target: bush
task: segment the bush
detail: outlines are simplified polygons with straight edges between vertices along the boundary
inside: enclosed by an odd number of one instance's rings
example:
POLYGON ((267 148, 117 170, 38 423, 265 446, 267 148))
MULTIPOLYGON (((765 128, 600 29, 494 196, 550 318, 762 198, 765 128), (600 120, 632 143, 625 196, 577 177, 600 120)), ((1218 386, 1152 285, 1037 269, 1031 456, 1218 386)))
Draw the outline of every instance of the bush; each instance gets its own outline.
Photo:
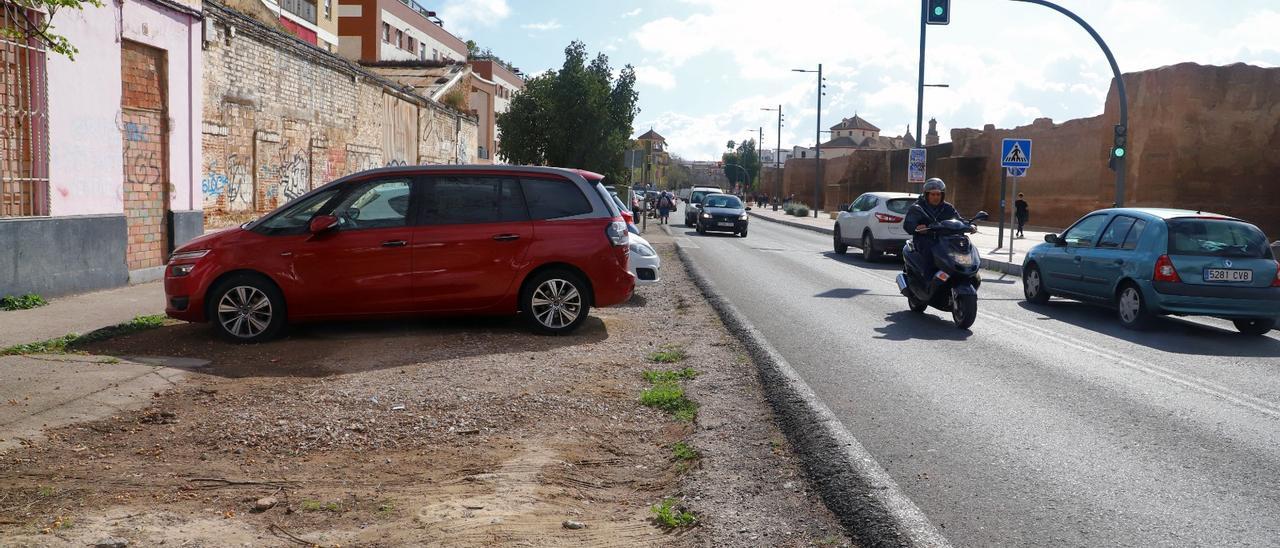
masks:
POLYGON ((37 294, 28 294, 20 296, 6 296, 0 299, 0 309, 8 311, 32 309, 48 304, 46 300, 41 296, 37 294))
POLYGON ((787 213, 793 216, 800 217, 805 217, 811 212, 810 208, 805 204, 796 202, 789 204, 790 208, 787 213))

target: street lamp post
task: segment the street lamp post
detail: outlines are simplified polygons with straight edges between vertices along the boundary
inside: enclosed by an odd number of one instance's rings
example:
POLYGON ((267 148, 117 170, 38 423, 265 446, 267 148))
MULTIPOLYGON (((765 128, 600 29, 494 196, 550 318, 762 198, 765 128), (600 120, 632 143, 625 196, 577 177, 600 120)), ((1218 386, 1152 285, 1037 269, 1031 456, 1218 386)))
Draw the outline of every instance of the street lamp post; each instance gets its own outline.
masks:
POLYGON ((803 69, 792 69, 793 72, 810 73, 816 73, 818 78, 817 99, 817 107, 815 127, 815 184, 813 210, 814 218, 818 218, 818 213, 822 181, 821 148, 821 99, 824 93, 823 88, 825 88, 824 79, 822 76, 822 65, 820 62, 816 71, 803 69))
POLYGON ((776 180, 775 187, 776 189, 775 200, 773 200, 773 210, 777 210, 777 202, 781 200, 782 188, 782 180, 780 168, 780 135, 783 118, 783 111, 780 104, 775 108, 760 108, 764 111, 775 111, 778 113, 777 132, 777 138, 775 156, 775 174, 776 180))

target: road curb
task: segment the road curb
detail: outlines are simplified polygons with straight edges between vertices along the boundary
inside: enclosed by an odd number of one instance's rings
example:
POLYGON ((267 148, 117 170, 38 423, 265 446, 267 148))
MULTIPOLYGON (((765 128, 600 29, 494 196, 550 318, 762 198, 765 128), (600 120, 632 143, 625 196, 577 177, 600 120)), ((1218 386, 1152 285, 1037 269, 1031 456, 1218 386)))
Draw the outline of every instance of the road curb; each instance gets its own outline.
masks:
POLYGON ((677 254, 689 275, 729 329, 742 343, 754 360, 764 392, 774 411, 780 427, 796 450, 812 482, 828 507, 860 545, 870 547, 949 547, 950 543, 929 521, 920 509, 903 493, 893 480, 842 424, 803 380, 734 305, 720 295, 714 285, 682 246, 677 245, 677 254))
MULTIPOLYGON (((1022 276, 1022 265, 994 259, 987 257, 983 257, 981 261, 981 267, 984 269, 1014 276, 1022 276)), ((747 212, 753 217, 767 221, 787 226, 811 231, 827 235, 834 235, 834 230, 800 223, 776 219, 771 217, 758 214, 754 212, 747 212)))

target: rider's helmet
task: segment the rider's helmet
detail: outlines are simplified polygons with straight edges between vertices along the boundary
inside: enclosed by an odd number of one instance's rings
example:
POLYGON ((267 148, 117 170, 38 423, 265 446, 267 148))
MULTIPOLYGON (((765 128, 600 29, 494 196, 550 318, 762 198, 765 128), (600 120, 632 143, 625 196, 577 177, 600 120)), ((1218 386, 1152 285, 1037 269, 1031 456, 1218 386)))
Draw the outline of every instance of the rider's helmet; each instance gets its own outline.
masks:
POLYGON ((939 178, 929 178, 924 184, 921 191, 921 194, 926 194, 932 191, 937 191, 942 192, 945 198, 946 187, 945 182, 939 178))

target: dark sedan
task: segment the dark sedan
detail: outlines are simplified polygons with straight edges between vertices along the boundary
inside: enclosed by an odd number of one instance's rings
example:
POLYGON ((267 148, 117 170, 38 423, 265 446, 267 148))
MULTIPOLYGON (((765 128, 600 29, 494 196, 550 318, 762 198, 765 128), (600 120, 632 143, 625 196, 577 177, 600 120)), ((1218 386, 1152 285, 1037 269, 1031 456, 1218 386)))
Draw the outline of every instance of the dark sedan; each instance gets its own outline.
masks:
POLYGON ((733 233, 746 238, 748 230, 748 217, 747 213, 751 208, 744 205, 737 196, 722 194, 710 194, 705 196, 701 204, 694 205, 699 211, 695 223, 696 230, 700 234, 704 234, 709 231, 733 233))

